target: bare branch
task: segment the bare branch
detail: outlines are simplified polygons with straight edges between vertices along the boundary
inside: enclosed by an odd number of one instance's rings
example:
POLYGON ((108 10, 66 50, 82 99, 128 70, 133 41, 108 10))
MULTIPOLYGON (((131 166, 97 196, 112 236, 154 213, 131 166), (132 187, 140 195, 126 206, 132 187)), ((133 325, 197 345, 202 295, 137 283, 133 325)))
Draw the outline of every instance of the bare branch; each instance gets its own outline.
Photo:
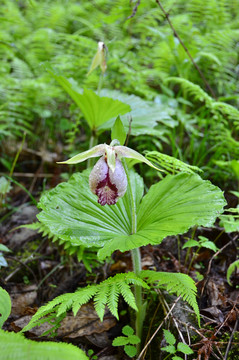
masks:
POLYGON ((142 0, 138 0, 135 6, 134 7, 131 15, 127 17, 127 20, 134 17, 136 14, 138 8, 140 4, 140 1, 142 0))
POLYGON ((206 79, 203 73, 197 64, 194 60, 189 51, 177 32, 172 23, 170 19, 169 15, 165 10, 159 0, 156 0, 156 2, 159 6, 166 18, 172 30, 175 37, 177 38, 187 54, 194 66, 198 72, 204 83, 206 87, 211 94, 214 99, 217 99, 215 94, 213 90, 206 79))

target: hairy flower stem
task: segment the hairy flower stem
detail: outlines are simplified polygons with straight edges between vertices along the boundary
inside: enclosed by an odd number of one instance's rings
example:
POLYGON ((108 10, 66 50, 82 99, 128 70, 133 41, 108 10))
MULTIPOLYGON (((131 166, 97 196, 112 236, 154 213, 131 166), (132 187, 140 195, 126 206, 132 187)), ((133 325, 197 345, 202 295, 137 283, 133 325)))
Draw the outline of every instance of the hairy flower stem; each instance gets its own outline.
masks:
MULTIPOLYGON (((143 323, 145 317, 145 313, 143 304, 142 299, 142 287, 140 286, 134 286, 135 297, 137 308, 138 308, 138 312, 136 312, 136 323, 135 321, 136 335, 141 339, 143 323)), ((132 223, 131 234, 133 234, 137 232, 137 222, 136 205, 129 173, 125 160, 123 163, 127 177, 128 183, 128 187, 130 196, 132 216, 132 223)), ((140 250, 141 249, 138 248, 131 250, 131 254, 133 265, 133 270, 136 275, 138 275, 141 271, 141 257, 140 250)), ((140 345, 137 345, 137 351, 139 354, 140 346, 140 345)))

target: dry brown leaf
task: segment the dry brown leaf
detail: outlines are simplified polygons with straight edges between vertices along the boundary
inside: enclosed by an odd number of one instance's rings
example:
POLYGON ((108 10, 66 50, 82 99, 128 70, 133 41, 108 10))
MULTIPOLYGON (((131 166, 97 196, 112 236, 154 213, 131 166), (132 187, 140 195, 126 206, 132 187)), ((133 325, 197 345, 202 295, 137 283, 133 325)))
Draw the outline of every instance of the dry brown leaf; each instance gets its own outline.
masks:
MULTIPOLYGON (((73 316, 73 313, 68 315, 62 320, 61 325, 57 332, 59 336, 69 339, 73 339, 79 337, 95 334, 99 334, 109 330, 111 328, 116 325, 116 321, 114 317, 108 312, 105 313, 104 320, 101 322, 97 314, 94 309, 93 304, 86 304, 81 307, 76 316, 73 316)), ((27 315, 15 321, 11 324, 14 329, 20 330, 24 328, 29 322, 31 320, 31 316, 27 315)), ((40 337, 44 332, 49 330, 52 326, 48 323, 44 323, 38 327, 36 327, 30 330, 30 333, 40 337)))
POLYGON ((31 305, 36 301, 37 295, 37 286, 35 285, 21 285, 23 284, 12 287, 10 297, 11 295, 12 308, 11 315, 16 316, 16 315, 20 315, 21 316, 26 314, 28 309, 29 305, 31 305))

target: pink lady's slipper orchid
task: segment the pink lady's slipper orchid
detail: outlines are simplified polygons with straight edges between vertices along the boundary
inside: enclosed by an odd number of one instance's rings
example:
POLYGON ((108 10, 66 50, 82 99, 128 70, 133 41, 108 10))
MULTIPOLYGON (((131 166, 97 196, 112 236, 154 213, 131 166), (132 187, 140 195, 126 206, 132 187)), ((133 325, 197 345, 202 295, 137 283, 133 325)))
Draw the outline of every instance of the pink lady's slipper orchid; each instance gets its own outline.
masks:
POLYGON ((90 158, 101 156, 93 168, 89 178, 89 183, 91 191, 98 196, 98 201, 102 206, 107 204, 112 205, 116 204, 117 200, 124 195, 127 189, 127 177, 123 166, 121 160, 122 157, 131 158, 141 161, 158 170, 152 163, 139 153, 125 146, 113 146, 117 140, 112 140, 111 145, 101 144, 96 146, 89 150, 79 154, 64 162, 59 162, 66 164, 74 164, 82 162, 90 158))

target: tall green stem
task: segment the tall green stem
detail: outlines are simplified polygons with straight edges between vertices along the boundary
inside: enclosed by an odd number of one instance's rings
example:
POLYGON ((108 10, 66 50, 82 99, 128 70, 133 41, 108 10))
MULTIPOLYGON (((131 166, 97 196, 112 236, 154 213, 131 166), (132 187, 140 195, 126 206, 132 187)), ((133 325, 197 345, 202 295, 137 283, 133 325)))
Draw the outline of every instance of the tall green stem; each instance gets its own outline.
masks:
MULTIPOLYGON (((135 321, 136 335, 141 339, 143 323, 145 315, 144 306, 143 307, 142 296, 142 287, 140 286, 134 286, 135 298, 138 311, 136 314, 136 323, 135 321)), ((137 231, 137 222, 136 205, 134 196, 132 186, 128 169, 126 164, 124 161, 124 165, 127 177, 128 183, 128 187, 130 196, 132 216, 132 221, 131 234, 135 234, 137 231)), ((131 250, 131 254, 133 265, 133 270, 136 275, 138 275, 141 271, 141 257, 140 250, 141 249, 138 248, 131 250)), ((139 346, 137 346, 137 349, 139 353, 139 346)))
POLYGON ((97 91, 97 94, 100 95, 100 92, 103 86, 104 75, 102 71, 99 78, 99 79, 97 91))

